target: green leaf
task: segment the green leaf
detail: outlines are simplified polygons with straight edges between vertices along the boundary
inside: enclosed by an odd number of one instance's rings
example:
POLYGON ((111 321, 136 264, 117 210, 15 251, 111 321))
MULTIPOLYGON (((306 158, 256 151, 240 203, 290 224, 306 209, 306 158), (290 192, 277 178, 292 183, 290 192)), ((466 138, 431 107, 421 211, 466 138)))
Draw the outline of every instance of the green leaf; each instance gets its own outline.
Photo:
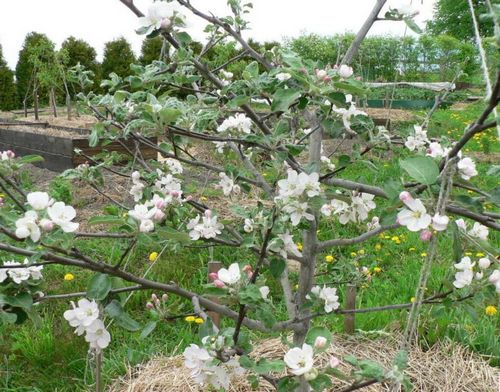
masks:
POLYGON ((285 378, 280 379, 277 385, 277 391, 280 392, 288 392, 295 391, 299 386, 299 385, 298 381, 294 378, 289 377, 285 377, 285 378))
POLYGON ((439 175, 439 169, 435 161, 431 157, 427 157, 419 156, 420 157, 415 157, 404 160, 400 160, 400 165, 410 176, 413 179, 420 183, 427 185, 431 185, 435 183, 439 175))
POLYGON ((105 310, 107 314, 115 320, 116 324, 127 330, 132 332, 140 330, 142 328, 138 322, 131 318, 131 316, 123 310, 122 306, 119 301, 113 300, 106 306, 105 310))
POLYGON ((281 111, 283 112, 288 110, 289 106, 297 100, 301 96, 301 92, 299 89, 290 88, 286 89, 281 89, 277 90, 273 96, 271 108, 273 112, 281 111))
POLYGON ((272 308, 272 307, 267 304, 261 304, 256 310, 256 315, 257 319, 261 320, 266 327, 268 328, 272 328, 273 326, 277 321, 275 314, 275 312, 272 308))
POLYGON ((110 277, 106 274, 100 273, 96 273, 92 278, 89 283, 87 287, 87 297, 92 299, 99 300, 103 300, 108 294, 112 287, 112 283, 110 277))
POLYGON ((408 355, 407 351, 403 350, 399 350, 401 351, 398 351, 394 360, 394 364, 400 371, 405 369, 408 365, 408 355))
POLYGON ((422 34, 423 32, 422 30, 416 23, 413 19, 409 17, 402 18, 406 24, 410 29, 419 34, 422 34))
POLYGON ((162 108, 159 112, 159 116, 161 120, 164 124, 169 124, 174 123, 177 119, 182 113, 179 109, 164 107, 166 108, 162 108))
POLYGON ((30 294, 25 292, 22 292, 15 296, 0 294, 0 309, 4 305, 9 305, 13 307, 23 308, 26 309, 30 309, 33 303, 33 300, 30 294))
POLYGON ((270 272, 273 277, 277 279, 279 279, 281 275, 286 267, 286 261, 280 258, 272 258, 270 262, 270 272))
POLYGON ((253 284, 249 284, 241 290, 239 292, 239 300, 241 304, 251 305, 253 304, 257 304, 261 303, 263 299, 262 296, 261 292, 257 286, 253 284))
POLYGON ((393 178, 391 178, 384 182, 385 183, 381 186, 384 191, 388 196, 390 200, 394 200, 399 198, 399 195, 403 189, 401 183, 393 178))
POLYGON ((42 156, 36 155, 26 155, 22 157, 21 157, 19 161, 19 163, 23 164, 40 162, 44 161, 44 158, 42 156))
POLYGON ((102 216, 95 216, 90 218, 88 222, 89 225, 104 224, 122 224, 123 222, 123 218, 113 215, 106 215, 102 216))
POLYGON ((362 360, 357 363, 361 371, 356 371, 355 373, 367 378, 374 378, 380 381, 384 379, 385 371, 383 367, 379 363, 369 360, 362 360))
POLYGON ((0 311, 0 320, 2 323, 3 324, 12 324, 16 323, 17 319, 17 315, 14 313, 7 312, 3 311, 0 311))
POLYGON ((332 335, 330 331, 326 328, 317 326, 319 327, 314 327, 309 330, 307 334, 305 339, 306 343, 307 343, 313 347, 315 342, 318 337, 323 337, 327 339, 327 341, 324 347, 320 349, 316 348, 314 349, 318 352, 322 352, 328 349, 331 343, 332 339, 332 335))
POLYGON ((324 391, 324 390, 332 387, 332 383, 329 377, 325 374, 320 374, 313 380, 309 381, 309 385, 313 388, 314 391, 319 392, 324 391))
POLYGON ((281 372, 285 370, 285 365, 283 361, 281 360, 269 360, 264 358, 258 361, 253 368, 254 371, 259 374, 268 374, 274 372, 281 372))
POLYGON ((500 207, 500 187, 496 187, 491 191, 489 200, 494 204, 500 207))
POLYGON ((144 339, 148 336, 153 332, 157 325, 157 322, 155 321, 151 321, 149 322, 148 322, 142 331, 140 335, 140 339, 144 339))
POLYGON ((285 146, 289 152, 292 156, 297 156, 305 149, 305 145, 286 144, 285 146))
POLYGON ((257 62, 256 61, 252 61, 251 63, 247 65, 242 74, 243 78, 246 80, 251 80, 257 78, 259 74, 259 67, 257 62))

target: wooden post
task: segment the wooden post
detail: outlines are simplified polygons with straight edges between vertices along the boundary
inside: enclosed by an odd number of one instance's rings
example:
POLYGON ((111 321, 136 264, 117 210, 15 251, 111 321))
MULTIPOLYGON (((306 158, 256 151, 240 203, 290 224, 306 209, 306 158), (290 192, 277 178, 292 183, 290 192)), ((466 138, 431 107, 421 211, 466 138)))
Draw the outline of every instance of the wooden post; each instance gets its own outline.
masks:
POLYGON ((35 88, 33 92, 34 103, 34 107, 35 119, 37 122, 39 119, 39 114, 38 99, 38 95, 37 88, 35 88))
POLYGON ((24 118, 25 117, 26 119, 28 115, 27 106, 26 99, 23 100, 24 118))
MULTIPOLYGON (((208 264, 208 274, 207 278, 209 283, 211 282, 209 275, 212 273, 218 273, 218 272, 222 267, 222 263, 218 261, 210 261, 208 264)), ((218 328, 220 328, 220 314, 219 314, 215 312, 207 312, 213 322, 214 325, 218 328)), ((217 299, 213 297, 209 298, 216 303, 217 299)))
POLYGON ((101 392, 102 390, 102 383, 101 379, 102 371, 102 352, 100 349, 95 352, 95 362, 96 366, 95 371, 95 380, 96 386, 95 391, 97 392, 101 392))
MULTIPOLYGON (((346 292, 345 309, 348 310, 354 310, 356 307, 356 286, 352 284, 347 284, 346 288, 346 292)), ((344 322, 344 332, 348 334, 353 334, 355 329, 355 313, 350 313, 345 315, 344 322)))

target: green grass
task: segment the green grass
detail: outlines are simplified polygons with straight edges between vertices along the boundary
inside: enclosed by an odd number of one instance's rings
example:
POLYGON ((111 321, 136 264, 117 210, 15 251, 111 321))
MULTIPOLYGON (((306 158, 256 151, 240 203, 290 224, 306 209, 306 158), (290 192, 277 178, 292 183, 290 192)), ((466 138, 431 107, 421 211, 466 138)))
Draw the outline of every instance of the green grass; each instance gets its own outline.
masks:
MULTIPOLYGON (((85 391, 93 384, 93 376, 87 354, 87 345, 82 338, 74 335, 72 329, 61 316, 68 307, 68 301, 57 301, 39 305, 42 315, 38 324, 28 322, 20 326, 0 326, 0 391, 85 391)), ((331 249, 320 257, 320 271, 326 273, 323 281, 341 280, 357 267, 365 266, 371 270, 371 280, 364 282, 358 290, 357 303, 358 308, 409 302, 414 293, 426 246, 415 233, 399 229, 356 246, 331 249), (335 257, 334 263, 325 263, 324 258, 328 253, 335 257), (382 269, 378 274, 373 271, 375 267, 382 269)), ((498 297, 490 287, 458 306, 448 304, 427 306, 421 315, 419 332, 424 342, 430 345, 439 340, 448 338, 465 345, 489 359, 493 365, 500 365, 500 344, 497 339, 500 323, 499 315, 492 317, 484 315, 484 308, 488 305, 498 306, 498 297)), ((103 370, 104 380, 108 383, 125 372, 128 365, 139 363, 159 354, 170 355, 182 352, 183 348, 196 338, 198 327, 181 319, 175 322, 163 323, 146 339, 140 339, 139 332, 133 333, 111 326, 112 344, 105 351, 103 370)), ((189 249, 181 253, 166 252, 154 264, 148 277, 166 282, 174 281, 195 291, 200 289, 206 278, 206 263, 211 257, 208 249, 189 249)), ((434 136, 443 135, 458 138, 467 123, 481 112, 481 104, 468 106, 464 111, 439 110, 431 122, 429 135, 434 136)), ((44 269, 45 281, 51 285, 43 287, 44 292, 55 293, 73 291, 84 291, 90 273, 60 266, 44 269), (64 281, 64 275, 69 272, 75 275, 74 281, 64 281)), ((381 162, 377 171, 368 170, 366 165, 357 163, 344 172, 345 178, 381 185, 388 179, 403 176, 395 159, 373 157, 381 162)), ((407 310, 394 310, 382 312, 361 314, 356 316, 356 327, 362 331, 401 330, 406 320, 407 310)), ((428 293, 438 292, 448 285, 453 272, 451 252, 451 239, 445 236, 439 241, 440 255, 433 268, 428 293)), ((111 247, 108 241, 81 240, 79 245, 84 251, 110 261, 116 260, 120 250, 127 246, 125 241, 111 247)), ((150 318, 144 307, 152 292, 136 292, 129 301, 125 309, 144 325, 150 318)), ((359 234, 360 228, 329 222, 319 228, 319 236, 322 240, 334 237, 349 237, 359 234)), ((212 257, 225 263, 251 261, 253 257, 246 251, 215 247, 212 257)), ((498 152, 498 146, 491 143, 496 131, 492 130, 471 142, 466 149, 476 156, 478 152, 498 152)), ((161 249, 138 248, 135 252, 129 269, 139 273, 149 265, 148 254, 161 249)), ((472 182, 490 190, 498 185, 498 179, 486 175, 488 164, 478 163, 480 174, 472 182)), ((326 325, 334 331, 342 332, 343 317, 334 315, 315 323, 326 325)), ((273 299, 277 309, 277 317, 285 318, 285 310, 278 293, 273 299)), ((269 277, 268 281, 272 292, 279 293, 279 283, 269 277)), ((187 301, 179 300, 179 313, 191 310, 187 301)), ((498 246, 498 234, 490 231, 491 243, 498 246)), ((385 201, 377 201, 379 212, 387 205, 385 201)), ((475 255, 477 249, 471 248, 465 250, 475 255)), ((340 295, 343 299, 344 287, 340 285, 340 295)), ((26 184, 31 184, 29 178, 24 178, 26 184)), ((59 191, 67 192, 63 186, 59 191)), ((291 272, 292 280, 297 277, 291 272)))

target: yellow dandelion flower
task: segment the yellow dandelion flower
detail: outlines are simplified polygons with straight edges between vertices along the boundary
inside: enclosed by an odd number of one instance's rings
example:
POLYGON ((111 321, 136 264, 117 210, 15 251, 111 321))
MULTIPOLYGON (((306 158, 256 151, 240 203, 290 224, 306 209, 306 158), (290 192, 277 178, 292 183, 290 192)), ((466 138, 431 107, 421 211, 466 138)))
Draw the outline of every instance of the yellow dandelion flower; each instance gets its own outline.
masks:
POLYGON ((149 261, 151 262, 155 262, 157 260, 158 256, 158 252, 153 252, 149 254, 149 261))
POLYGON ((194 322, 197 324, 202 324, 204 323, 204 319, 199 317, 197 318, 195 318, 194 322))
POLYGON ((489 316, 493 316, 497 314, 497 310, 495 306, 490 305, 485 308, 485 314, 489 316))
POLYGON ((356 257, 357 255, 357 253, 355 252, 351 252, 350 255, 352 257, 356 257))
POLYGON ((68 273, 64 275, 64 280, 66 281, 70 281, 74 280, 75 276, 71 273, 68 273))
POLYGON ((373 271, 375 272, 373 273, 378 273, 382 272, 382 268, 378 267, 374 267, 373 271))
POLYGON ((203 201, 209 200, 206 198, 208 197, 203 196, 202 196, 199 198, 203 201))
POLYGON ((302 243, 299 242, 296 244, 298 251, 302 251, 303 250, 303 246, 302 243))
POLYGON ((398 241, 399 241, 399 237, 398 236, 394 236, 390 239, 395 242, 398 241))
POLYGON ((415 297, 411 297, 410 300, 411 303, 414 303, 416 299, 415 297))
POLYGON ((376 251, 377 249, 377 251, 381 250, 382 247, 381 244, 377 243, 374 247, 376 251))
POLYGON ((416 248, 415 247, 411 247, 410 246, 409 251, 414 252, 412 251, 416 251, 416 248))
POLYGON ((465 256, 472 256, 472 252, 465 252, 465 254, 464 252, 465 256))
POLYGON ((476 253, 476 257, 484 257, 485 255, 485 254, 481 252, 477 252, 479 253, 476 253))
POLYGON ((325 256, 325 261, 328 263, 332 263, 334 260, 334 256, 332 255, 329 255, 325 256))
POLYGON ((421 257, 426 257, 427 255, 427 253, 426 252, 422 252, 421 255, 421 257))
POLYGON ((186 321, 190 323, 195 322, 196 318, 195 316, 187 316, 186 318, 185 316, 185 321, 186 321))
POLYGON ((365 254, 365 250, 364 249, 360 249, 357 253, 360 255, 364 255, 365 254))

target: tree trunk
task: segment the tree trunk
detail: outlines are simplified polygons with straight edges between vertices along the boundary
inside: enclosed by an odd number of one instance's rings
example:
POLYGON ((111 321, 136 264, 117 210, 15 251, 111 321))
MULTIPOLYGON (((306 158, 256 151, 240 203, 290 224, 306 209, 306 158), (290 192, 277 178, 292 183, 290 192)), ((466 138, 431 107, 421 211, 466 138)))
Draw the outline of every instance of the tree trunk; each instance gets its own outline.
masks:
POLYGON ((57 111, 55 95, 54 88, 51 88, 50 91, 50 101, 52 108, 54 117, 57 118, 57 111))
POLYGON ((70 120, 71 120, 72 115, 71 112, 71 98, 69 94, 70 93, 66 93, 66 101, 67 119, 70 120))
POLYGON ((38 107, 39 109, 38 102, 38 95, 37 86, 35 85, 33 90, 34 108, 35 120, 38 121, 39 119, 39 114, 38 107))
POLYGON ((377 0, 375 5, 368 17, 361 28, 358 32, 354 40, 351 44, 346 54, 342 60, 342 64, 349 65, 352 61, 354 57, 357 53, 362 42, 371 28, 374 23, 377 19, 379 13, 385 4, 387 0, 377 0))
POLYGON ((27 103, 25 98, 23 101, 24 117, 27 118, 28 114, 27 107, 27 103))

